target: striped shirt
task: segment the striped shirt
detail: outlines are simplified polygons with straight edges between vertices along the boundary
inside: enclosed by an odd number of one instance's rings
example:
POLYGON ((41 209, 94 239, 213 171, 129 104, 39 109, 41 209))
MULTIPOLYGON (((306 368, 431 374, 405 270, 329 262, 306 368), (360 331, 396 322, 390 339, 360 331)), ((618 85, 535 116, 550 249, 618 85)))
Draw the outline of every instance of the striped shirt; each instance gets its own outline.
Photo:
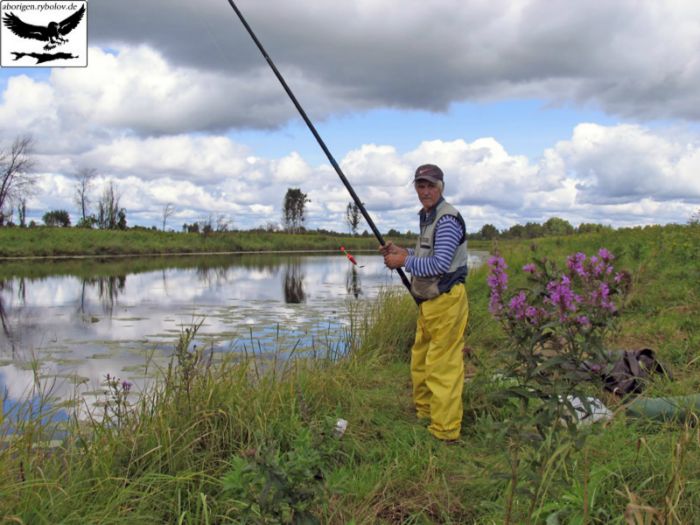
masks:
POLYGON ((460 243, 463 234, 462 227, 457 218, 450 215, 444 215, 437 223, 435 229, 435 236, 433 254, 432 256, 420 257, 414 255, 415 249, 408 249, 409 255, 405 262, 405 269, 414 276, 423 277, 439 276, 447 272, 449 269, 457 247, 460 243))

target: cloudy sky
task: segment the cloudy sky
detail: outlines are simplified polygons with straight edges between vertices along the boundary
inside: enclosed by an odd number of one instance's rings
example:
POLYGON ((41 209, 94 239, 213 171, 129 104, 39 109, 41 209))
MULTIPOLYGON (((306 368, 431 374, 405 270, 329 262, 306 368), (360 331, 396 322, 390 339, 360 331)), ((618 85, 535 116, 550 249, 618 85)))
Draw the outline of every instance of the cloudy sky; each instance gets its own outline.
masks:
MULTIPOLYGON (((446 173, 446 197, 462 211, 472 232, 489 222, 500 228, 557 216, 576 224, 592 222, 621 226, 686 221, 700 206, 700 3, 695 0, 614 0, 595 2, 560 0, 357 0, 343 3, 329 0, 236 0, 240 8, 319 131, 381 231, 415 229, 417 202, 410 183, 415 166, 428 162, 439 164, 446 173)), ((167 224, 178 231, 183 224, 223 216, 237 229, 279 222, 286 188, 297 187, 308 194, 307 226, 347 231, 343 213, 350 197, 226 0, 122 0, 89 2, 88 68, 0 68, 0 146, 7 147, 16 136, 30 132, 34 138, 38 186, 28 205, 30 218, 38 218, 49 209, 68 209, 76 221, 74 174, 85 167, 97 170, 94 199, 111 180, 120 195, 130 225, 161 225, 164 206, 173 203, 176 213, 167 224)))

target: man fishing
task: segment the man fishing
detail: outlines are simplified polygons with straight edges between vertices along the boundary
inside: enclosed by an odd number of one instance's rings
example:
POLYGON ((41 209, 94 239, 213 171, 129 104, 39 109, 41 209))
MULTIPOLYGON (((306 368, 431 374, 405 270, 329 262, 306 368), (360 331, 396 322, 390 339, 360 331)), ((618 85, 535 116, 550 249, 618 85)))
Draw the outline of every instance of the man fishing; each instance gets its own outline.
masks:
POLYGON ((417 167, 414 178, 414 187, 422 207, 420 211, 420 235, 415 249, 404 249, 389 242, 380 249, 387 267, 394 269, 404 267, 411 276, 411 292, 420 304, 414 344, 411 353, 411 373, 413 388, 413 396, 417 417, 429 421, 428 430, 437 438, 446 442, 455 442, 460 435, 462 415, 462 395, 464 379, 463 340, 468 318, 468 303, 465 284, 467 273, 467 247, 465 223, 458 211, 443 199, 444 179, 442 170, 432 163, 417 167))

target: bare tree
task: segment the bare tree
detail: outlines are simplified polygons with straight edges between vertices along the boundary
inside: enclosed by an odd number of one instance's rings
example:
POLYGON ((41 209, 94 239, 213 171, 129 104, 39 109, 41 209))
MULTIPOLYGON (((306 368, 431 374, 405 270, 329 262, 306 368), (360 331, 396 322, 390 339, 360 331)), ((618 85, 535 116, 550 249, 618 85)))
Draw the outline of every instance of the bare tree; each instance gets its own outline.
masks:
POLYGON ((108 185, 104 188, 103 194, 98 203, 98 212, 97 223, 100 229, 117 229, 120 223, 125 221, 125 211, 120 206, 120 197, 116 191, 113 182, 110 181, 108 185), (122 222, 122 214, 124 219, 122 222))
POLYGON ((165 231, 166 227, 167 220, 175 213, 175 208, 172 203, 166 203, 166 204, 163 209, 162 215, 163 219, 162 224, 162 231, 165 231))
POLYGON ((16 200, 20 200, 30 193, 36 179, 31 172, 34 164, 31 157, 33 142, 31 136, 18 136, 8 150, 0 150, 0 226, 4 225, 5 219, 4 211, 16 200))
POLYGON ((97 170, 93 168, 82 168, 75 174, 75 202, 81 212, 81 221, 85 223, 89 214, 90 198, 89 196, 90 188, 97 174, 97 170))
POLYGON ((229 231, 232 221, 224 215, 220 214, 217 218, 217 222, 216 229, 217 232, 225 232, 229 231))

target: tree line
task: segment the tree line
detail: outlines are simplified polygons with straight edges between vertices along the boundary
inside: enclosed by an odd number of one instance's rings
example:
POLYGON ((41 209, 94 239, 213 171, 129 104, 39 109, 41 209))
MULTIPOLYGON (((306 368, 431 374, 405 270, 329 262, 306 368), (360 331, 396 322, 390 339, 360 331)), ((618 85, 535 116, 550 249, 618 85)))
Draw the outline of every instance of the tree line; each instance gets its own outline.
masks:
POLYGON ((561 236, 605 231, 614 229, 611 226, 593 223, 581 223, 578 227, 574 227, 569 221, 558 217, 552 217, 542 224, 534 222, 528 222, 523 225, 517 224, 505 229, 500 230, 491 224, 485 224, 478 232, 466 234, 469 240, 519 239, 526 239, 550 236, 561 236))

